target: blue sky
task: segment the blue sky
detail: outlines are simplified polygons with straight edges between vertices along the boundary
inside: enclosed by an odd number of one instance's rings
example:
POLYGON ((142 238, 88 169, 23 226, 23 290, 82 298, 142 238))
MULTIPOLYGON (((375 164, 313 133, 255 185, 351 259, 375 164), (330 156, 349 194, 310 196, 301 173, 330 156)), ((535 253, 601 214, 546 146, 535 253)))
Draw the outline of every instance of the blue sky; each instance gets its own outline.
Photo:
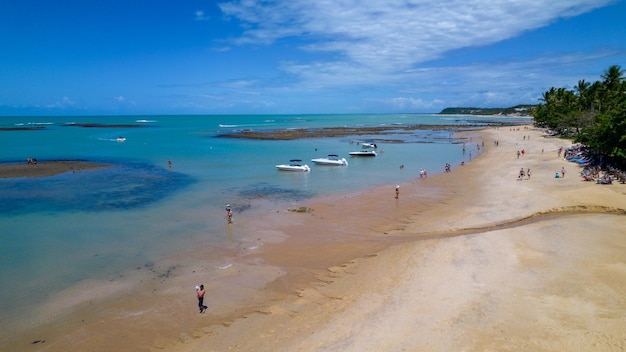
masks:
POLYGON ((541 93, 553 86, 571 88, 580 80, 596 81, 610 65, 626 66, 626 0, 507 0, 306 0, 170 1, 0 0, 0 115, 243 114, 352 113, 429 113, 453 106, 498 107, 537 103, 541 93))

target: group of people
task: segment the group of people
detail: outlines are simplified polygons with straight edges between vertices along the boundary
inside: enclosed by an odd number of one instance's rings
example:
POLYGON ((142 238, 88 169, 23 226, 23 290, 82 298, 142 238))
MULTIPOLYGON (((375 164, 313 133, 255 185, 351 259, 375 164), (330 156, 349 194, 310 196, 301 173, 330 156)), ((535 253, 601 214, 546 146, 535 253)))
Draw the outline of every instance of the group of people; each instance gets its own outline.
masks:
POLYGON ((518 180, 523 180, 525 176, 529 179, 530 179, 531 173, 531 171, 529 167, 525 172, 524 168, 521 168, 519 173, 518 180))
POLYGON ((31 157, 27 158, 27 164, 30 165, 36 165, 37 163, 37 159, 35 158, 29 158, 31 157))
MULTIPOLYGON (((205 306, 203 300, 204 302, 205 289, 203 284, 196 286, 196 296, 198 300, 198 304, 199 312, 204 314, 205 310, 206 312, 207 306, 205 306)), ((232 223, 233 212, 231 207, 229 203, 226 206, 226 215, 227 221, 228 223, 232 223)))
POLYGON ((564 167, 562 167, 560 175, 558 171, 555 174, 555 178, 564 178, 565 174, 565 172, 566 172, 564 167))
MULTIPOLYGON (((205 310, 206 312, 207 306, 205 306, 203 302, 205 293, 204 285, 202 284, 198 286, 196 286, 196 296, 198 300, 198 304, 199 312, 204 314, 205 310)), ((226 206, 226 215, 227 221, 228 223, 232 223, 233 212, 231 207, 229 203, 226 206)))

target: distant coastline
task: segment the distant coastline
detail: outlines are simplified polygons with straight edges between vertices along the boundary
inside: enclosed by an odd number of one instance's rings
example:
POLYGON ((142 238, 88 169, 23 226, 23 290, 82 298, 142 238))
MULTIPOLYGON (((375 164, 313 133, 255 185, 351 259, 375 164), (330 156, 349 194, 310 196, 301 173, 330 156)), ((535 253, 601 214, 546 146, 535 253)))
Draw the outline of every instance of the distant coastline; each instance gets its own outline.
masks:
POLYGON ((444 115, 463 115, 486 116, 520 117, 532 117, 531 113, 532 109, 536 105, 518 105, 513 107, 501 108, 487 108, 465 107, 449 107, 442 110, 439 114, 444 115))

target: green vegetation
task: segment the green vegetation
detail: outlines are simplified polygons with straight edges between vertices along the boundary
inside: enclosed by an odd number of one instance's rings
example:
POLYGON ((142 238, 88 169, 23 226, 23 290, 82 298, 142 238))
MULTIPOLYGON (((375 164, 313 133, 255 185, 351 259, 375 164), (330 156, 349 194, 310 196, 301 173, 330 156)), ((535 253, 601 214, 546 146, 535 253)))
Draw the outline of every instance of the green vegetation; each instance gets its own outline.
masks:
POLYGON ((454 107, 446 108, 439 113, 440 114, 465 115, 484 115, 488 116, 493 115, 507 115, 526 116, 530 116, 530 111, 535 105, 517 105, 517 106, 505 108, 485 108, 463 107, 454 107))
POLYGON ((624 72, 620 66, 614 65, 606 69, 601 77, 602 81, 592 83, 581 80, 571 91, 564 88, 551 88, 543 94, 541 99, 542 103, 531 110, 536 125, 549 128, 557 135, 574 138, 578 142, 588 146, 590 150, 607 156, 619 165, 626 165, 626 82, 623 76, 624 72))

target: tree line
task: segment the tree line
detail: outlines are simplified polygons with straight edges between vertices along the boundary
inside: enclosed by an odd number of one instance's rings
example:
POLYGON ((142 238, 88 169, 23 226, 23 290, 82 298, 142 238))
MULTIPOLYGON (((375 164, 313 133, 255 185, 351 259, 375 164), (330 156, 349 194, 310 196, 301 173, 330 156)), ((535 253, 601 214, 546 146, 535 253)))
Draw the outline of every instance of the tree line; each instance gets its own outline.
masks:
POLYGON ((540 99, 541 103, 533 108, 531 112, 537 126, 546 127, 553 131, 555 135, 570 137, 587 146, 591 150, 612 159, 616 163, 626 167, 626 81, 623 76, 624 72, 619 65, 613 65, 603 72, 601 79, 592 83, 581 79, 573 89, 557 88, 553 87, 543 93, 540 99))

